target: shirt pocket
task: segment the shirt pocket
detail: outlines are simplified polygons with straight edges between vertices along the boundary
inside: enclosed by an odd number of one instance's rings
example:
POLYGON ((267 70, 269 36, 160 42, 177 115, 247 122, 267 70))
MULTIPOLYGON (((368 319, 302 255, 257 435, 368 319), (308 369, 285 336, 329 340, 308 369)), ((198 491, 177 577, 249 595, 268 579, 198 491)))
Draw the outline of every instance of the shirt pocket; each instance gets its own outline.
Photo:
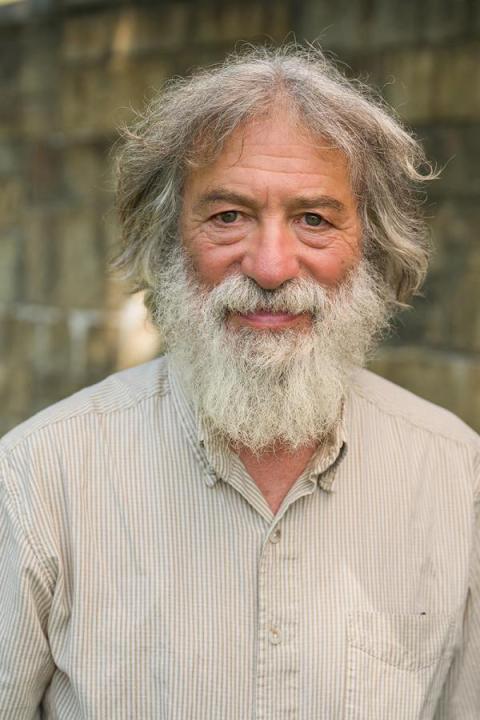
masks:
POLYGON ((433 717, 434 707, 450 663, 454 641, 455 616, 446 614, 392 614, 372 612, 356 612, 348 615, 347 690, 345 720, 427 720, 433 717))

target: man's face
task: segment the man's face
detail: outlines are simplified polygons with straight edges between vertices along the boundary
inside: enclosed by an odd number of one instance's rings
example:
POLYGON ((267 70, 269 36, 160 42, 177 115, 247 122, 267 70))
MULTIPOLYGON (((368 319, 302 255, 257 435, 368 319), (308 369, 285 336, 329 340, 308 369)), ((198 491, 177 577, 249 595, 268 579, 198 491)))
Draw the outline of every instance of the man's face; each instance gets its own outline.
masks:
MULTIPOLYGON (((208 288, 216 286, 230 275, 250 277, 261 289, 275 290, 291 280, 302 278, 315 281, 326 289, 337 287, 360 260, 360 224, 345 157, 339 150, 320 144, 298 127, 280 109, 269 119, 254 121, 231 135, 215 162, 191 173, 186 182, 181 227, 183 243, 199 282, 208 288)), ((248 327, 260 330, 307 329, 313 320, 309 315, 257 310, 251 313, 230 313, 228 323, 231 328, 248 327)))
MULTIPOLYGON (((216 161, 192 172, 185 185, 180 244, 172 244, 164 258, 155 296, 156 320, 163 333, 169 351, 175 359, 194 403, 217 431, 234 443, 258 452, 281 444, 293 448, 316 442, 332 429, 337 420, 353 367, 363 363, 368 349, 387 321, 384 285, 372 265, 361 257, 360 225, 345 158, 339 151, 315 143, 306 132, 300 132, 290 120, 255 121, 231 136, 216 161)), ((276 112, 276 118, 286 117, 286 113, 276 112)))

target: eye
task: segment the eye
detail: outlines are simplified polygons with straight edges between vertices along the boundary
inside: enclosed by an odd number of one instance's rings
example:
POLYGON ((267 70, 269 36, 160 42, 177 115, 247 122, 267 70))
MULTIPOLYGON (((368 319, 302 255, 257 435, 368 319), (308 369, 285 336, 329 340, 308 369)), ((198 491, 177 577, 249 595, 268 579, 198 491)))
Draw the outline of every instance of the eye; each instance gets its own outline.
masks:
POLYGON ((239 211, 230 210, 226 211, 216 214, 213 218, 224 224, 232 224, 237 220, 239 216, 239 211))
POLYGON ((315 213, 305 213, 303 216, 306 225, 310 227, 318 227, 326 223, 325 219, 322 216, 315 213))

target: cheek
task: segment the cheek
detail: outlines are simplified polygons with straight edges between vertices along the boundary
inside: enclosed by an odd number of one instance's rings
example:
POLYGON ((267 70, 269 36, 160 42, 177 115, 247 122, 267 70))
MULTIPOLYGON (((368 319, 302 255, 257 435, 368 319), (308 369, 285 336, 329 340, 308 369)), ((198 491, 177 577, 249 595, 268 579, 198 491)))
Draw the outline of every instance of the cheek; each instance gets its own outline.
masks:
POLYGON ((316 257, 314 262, 310 264, 310 271, 318 282, 326 286, 333 286, 337 285, 343 281, 351 269, 355 267, 359 261, 358 253, 354 252, 336 252, 326 250, 316 257))
POLYGON ((220 282, 237 267, 241 264, 241 254, 238 247, 234 245, 220 246, 202 242, 193 244, 186 248, 191 260, 194 269, 200 281, 208 285, 214 285, 220 282))

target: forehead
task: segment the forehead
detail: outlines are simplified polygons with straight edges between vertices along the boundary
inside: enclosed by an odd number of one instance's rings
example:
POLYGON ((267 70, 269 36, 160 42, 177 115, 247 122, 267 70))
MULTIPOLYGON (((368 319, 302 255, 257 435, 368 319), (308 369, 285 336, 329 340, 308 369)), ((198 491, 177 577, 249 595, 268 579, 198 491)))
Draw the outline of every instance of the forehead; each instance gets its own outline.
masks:
POLYGON ((324 137, 315 135, 307 128, 289 116, 287 111, 278 108, 277 112, 270 113, 268 117, 255 119, 238 128, 225 140, 222 150, 213 161, 191 171, 186 181, 186 189, 191 191, 224 182, 237 182, 248 185, 289 186, 295 187, 298 183, 314 191, 320 189, 317 185, 337 186, 340 192, 350 192, 351 187, 349 165, 345 154, 324 137))

